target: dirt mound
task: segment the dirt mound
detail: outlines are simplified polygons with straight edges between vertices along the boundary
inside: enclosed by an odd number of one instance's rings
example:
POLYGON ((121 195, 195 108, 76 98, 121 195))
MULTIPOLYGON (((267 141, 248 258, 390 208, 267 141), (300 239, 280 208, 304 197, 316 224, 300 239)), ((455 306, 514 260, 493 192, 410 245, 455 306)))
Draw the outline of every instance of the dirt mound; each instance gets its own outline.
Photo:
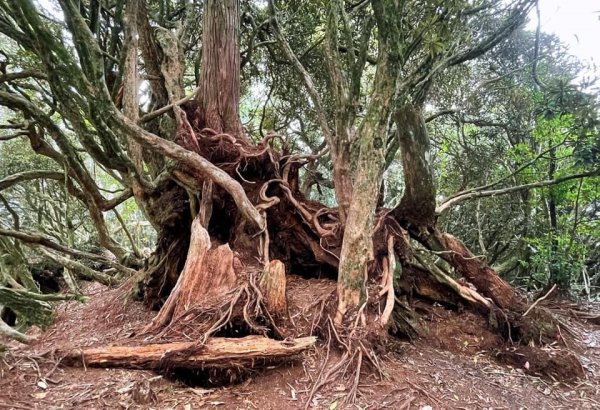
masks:
POLYGON ((527 374, 546 376, 559 381, 585 379, 585 372, 578 358, 572 353, 564 349, 535 348, 527 346, 513 348, 498 352, 496 356, 501 362, 524 370, 527 374))
POLYGON ((504 344, 504 341, 497 332, 490 329, 484 317, 471 311, 455 311, 447 309, 437 304, 433 305, 427 305, 420 303, 417 307, 417 311, 426 312, 425 317, 428 323, 426 332, 418 343, 423 346, 423 344, 456 353, 465 353, 474 354, 484 350, 489 350, 498 348, 504 344))

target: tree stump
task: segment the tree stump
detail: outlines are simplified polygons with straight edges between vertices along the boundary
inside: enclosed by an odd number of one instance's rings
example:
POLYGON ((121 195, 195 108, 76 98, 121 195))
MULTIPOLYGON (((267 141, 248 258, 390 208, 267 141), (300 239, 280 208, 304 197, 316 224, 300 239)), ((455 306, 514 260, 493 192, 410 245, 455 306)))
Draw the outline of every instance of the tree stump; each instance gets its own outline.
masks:
POLYGON ((219 300, 226 293, 233 289, 237 282, 237 275, 234 269, 234 255, 228 244, 221 245, 212 250, 210 237, 207 231, 202 225, 201 217, 196 217, 193 222, 191 229, 191 238, 186 263, 169 297, 146 331, 152 331, 160 329, 178 318, 191 308, 200 305, 210 305, 211 301, 219 300))
POLYGON ((259 285, 262 293, 265 300, 265 304, 270 314, 280 318, 287 317, 288 313, 286 293, 286 285, 285 266, 280 260, 273 260, 265 266, 259 285))

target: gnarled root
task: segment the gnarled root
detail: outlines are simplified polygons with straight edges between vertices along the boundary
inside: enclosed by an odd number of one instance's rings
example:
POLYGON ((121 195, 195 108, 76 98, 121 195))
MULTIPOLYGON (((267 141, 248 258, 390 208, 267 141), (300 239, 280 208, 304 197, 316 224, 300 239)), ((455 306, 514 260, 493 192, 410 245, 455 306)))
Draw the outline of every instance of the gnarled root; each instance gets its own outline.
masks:
POLYGON ((304 407, 308 408, 314 396, 318 390, 337 380, 344 381, 347 387, 347 393, 344 399, 344 403, 354 403, 359 393, 359 383, 362 371, 367 367, 371 370, 375 370, 379 376, 383 378, 383 372, 374 347, 381 341, 381 334, 379 325, 370 321, 371 325, 379 328, 375 329, 367 326, 362 320, 365 305, 354 313, 354 321, 347 327, 336 326, 329 315, 324 326, 327 330, 327 351, 326 356, 322 363, 318 378, 314 383, 304 407), (341 358, 330 365, 330 359, 332 345, 342 350, 341 358), (374 337, 379 341, 373 342, 374 337))

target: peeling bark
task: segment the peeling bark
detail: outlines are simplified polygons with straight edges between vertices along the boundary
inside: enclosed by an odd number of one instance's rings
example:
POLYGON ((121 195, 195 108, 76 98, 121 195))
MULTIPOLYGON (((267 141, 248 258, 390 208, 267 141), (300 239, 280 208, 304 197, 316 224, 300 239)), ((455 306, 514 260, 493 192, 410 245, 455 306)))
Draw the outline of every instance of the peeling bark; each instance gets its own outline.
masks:
POLYGON ((273 260, 266 265, 259 284, 265 300, 269 313, 278 317, 284 317, 288 316, 288 312, 286 292, 286 287, 285 266, 280 260, 273 260))
POLYGON ((200 112, 203 118, 205 126, 214 130, 218 133, 226 133, 243 138, 243 131, 239 115, 240 87, 240 65, 239 32, 240 7, 239 0, 205 0, 204 7, 202 46, 203 44, 201 74, 199 85, 201 89, 198 98, 200 105, 200 112))
POLYGON ((219 300, 223 294, 231 290, 236 284, 237 276, 234 270, 234 256, 228 245, 222 245, 212 250, 209 234, 203 226, 201 219, 197 217, 192 224, 190 244, 185 265, 178 279, 177 283, 171 292, 167 300, 146 331, 157 330, 165 326, 182 315, 191 308, 202 305, 210 305, 210 301, 219 300))
POLYGON ((477 289, 485 296, 493 300, 498 307, 518 312, 524 312, 526 305, 524 299, 518 295, 513 287, 499 277, 489 266, 474 255, 455 237, 447 233, 436 232, 435 237, 441 247, 437 249, 443 249, 441 256, 451 264, 459 274, 474 284, 477 289))

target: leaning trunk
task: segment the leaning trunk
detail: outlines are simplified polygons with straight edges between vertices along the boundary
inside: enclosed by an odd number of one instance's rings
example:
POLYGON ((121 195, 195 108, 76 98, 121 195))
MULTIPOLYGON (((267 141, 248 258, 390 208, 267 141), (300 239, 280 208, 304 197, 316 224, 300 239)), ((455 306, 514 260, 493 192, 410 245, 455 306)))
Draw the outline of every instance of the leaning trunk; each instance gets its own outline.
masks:
POLYGON ((405 106, 397 114, 396 118, 399 131, 399 141, 405 173, 405 192, 400 204, 392 213, 395 217, 414 239, 447 262, 457 274, 463 277, 476 287, 478 293, 494 303, 481 299, 488 307, 493 322, 504 330, 507 337, 517 336, 525 341, 534 340, 551 340, 555 335, 556 330, 551 317, 542 312, 538 312, 535 318, 523 315, 527 308, 526 300, 482 260, 474 255, 463 243, 453 236, 438 229, 436 225, 435 204, 435 193, 431 168, 428 163, 428 137, 424 123, 421 110, 415 107, 405 106), (501 321, 497 314, 498 308, 503 310, 501 321))

